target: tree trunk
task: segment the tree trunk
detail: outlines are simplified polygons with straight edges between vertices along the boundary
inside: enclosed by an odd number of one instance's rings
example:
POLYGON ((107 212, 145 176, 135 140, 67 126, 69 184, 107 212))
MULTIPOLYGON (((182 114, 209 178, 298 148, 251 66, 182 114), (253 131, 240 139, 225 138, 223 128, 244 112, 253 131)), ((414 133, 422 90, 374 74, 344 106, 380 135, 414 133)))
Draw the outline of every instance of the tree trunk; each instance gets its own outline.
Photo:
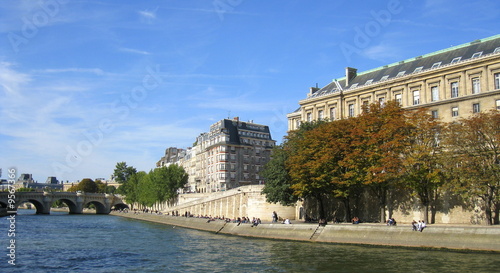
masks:
POLYGON ((322 195, 320 195, 317 197, 318 205, 319 220, 324 220, 324 221, 326 225, 326 221, 324 207, 322 195))
MULTIPOLYGON (((387 191, 383 189, 381 189, 381 193, 379 197, 380 215, 380 222, 383 223, 387 220, 386 215, 386 199, 387 191)), ((389 217, 389 218, 393 216, 391 215, 387 216, 389 217)))
POLYGON ((429 217, 428 211, 429 213, 429 204, 423 204, 424 211, 423 212, 423 221, 424 219, 425 223, 429 223, 428 219, 429 219, 428 215, 429 217))
POLYGON ((500 205, 496 203, 494 211, 495 212, 493 220, 493 224, 497 225, 500 224, 500 214, 499 216, 500 210, 500 205))
POLYGON ((431 219, 429 223, 433 224, 435 223, 435 219, 437 211, 436 207, 435 205, 431 205, 430 207, 431 213, 431 219))
POLYGON ((485 207, 485 211, 486 225, 492 225, 492 212, 491 205, 488 203, 490 202, 486 202, 485 207))
POLYGON ((345 220, 347 223, 351 221, 351 212, 349 200, 348 198, 344 198, 343 200, 345 211, 345 220))

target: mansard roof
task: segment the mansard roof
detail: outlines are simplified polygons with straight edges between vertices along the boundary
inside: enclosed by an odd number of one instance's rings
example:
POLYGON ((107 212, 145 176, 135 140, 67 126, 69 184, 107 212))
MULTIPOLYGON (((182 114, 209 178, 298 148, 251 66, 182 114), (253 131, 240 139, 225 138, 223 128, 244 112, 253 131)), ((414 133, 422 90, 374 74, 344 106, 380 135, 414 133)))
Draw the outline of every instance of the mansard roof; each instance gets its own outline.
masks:
POLYGON ((339 85, 344 90, 354 89, 355 88, 401 77, 411 74, 415 74, 432 69, 437 69, 441 67, 446 66, 491 54, 496 54, 500 53, 500 34, 487 38, 456 46, 398 62, 359 73, 351 80, 346 87, 346 77, 335 79, 327 85, 313 92, 308 98, 313 98, 332 93, 339 92, 339 85))
POLYGON ((240 132, 243 131, 248 134, 255 134, 251 137, 260 138, 264 140, 272 140, 272 139, 269 127, 265 125, 256 124, 252 122, 243 122, 236 119, 223 119, 223 129, 227 129, 227 134, 228 132, 230 138, 228 143, 232 144, 241 145, 242 143, 240 140, 240 132))

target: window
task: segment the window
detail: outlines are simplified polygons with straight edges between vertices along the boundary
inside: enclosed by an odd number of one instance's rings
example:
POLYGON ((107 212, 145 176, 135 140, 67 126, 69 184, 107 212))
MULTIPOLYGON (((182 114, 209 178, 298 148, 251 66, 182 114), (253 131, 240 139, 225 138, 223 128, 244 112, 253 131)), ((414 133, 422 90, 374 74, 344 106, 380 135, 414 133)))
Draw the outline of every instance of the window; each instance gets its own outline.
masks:
POLYGON ((437 119, 438 117, 438 110, 435 110, 431 111, 432 118, 437 119))
POLYGON ((475 103, 474 105, 473 103, 473 113, 479 113, 480 111, 480 105, 479 103, 475 103))
POLYGON ((321 120, 324 118, 323 111, 324 110, 319 110, 318 113, 318 119, 321 120))
POLYGON ((420 92, 418 91, 413 91, 413 105, 416 105, 420 104, 420 92))
POLYGON ((472 55, 472 58, 477 58, 481 56, 482 54, 482 50, 481 52, 477 52, 472 55))
POLYGON ((476 94, 480 93, 480 78, 478 77, 474 78, 472 78, 472 94, 476 94))
POLYGON ((431 68, 434 69, 434 68, 438 68, 441 64, 443 62, 436 62, 438 63, 434 63, 431 68))
POLYGON ((431 88, 431 101, 438 101, 439 99, 439 90, 438 86, 434 86, 432 87, 431 88))
POLYGON ((402 94, 396 94, 395 97, 395 101, 399 103, 399 105, 402 105, 402 94))
POLYGON ((385 97, 380 97, 378 100, 380 105, 383 106, 384 106, 385 102, 385 97))
POLYGON ((348 106, 348 116, 350 117, 354 117, 354 103, 350 103, 348 106))
POLYGON ((453 59, 452 58, 451 64, 459 62, 461 59, 461 57, 457 57, 453 59))
POLYGON ((358 85, 358 83, 356 83, 350 86, 352 87, 349 88, 356 88, 358 85))
POLYGON ((402 71, 398 73, 396 77, 399 77, 404 75, 406 71, 402 71))
POLYGON ((366 81, 365 85, 371 84, 373 81, 373 79, 369 79, 371 80, 366 81))
POLYGON ((495 48, 495 49, 493 53, 499 53, 500 51, 500 47, 499 47, 495 48))
POLYGON ((500 100, 496 100, 496 109, 499 110, 500 110, 500 100))
POLYGON ((423 66, 422 66, 415 68, 415 69, 413 73, 415 73, 420 72, 423 68, 423 66))
POLYGON ((496 73, 495 75, 494 73, 494 83, 495 89, 500 89, 500 73, 496 73))
POLYGON ((451 98, 455 98, 458 97, 459 92, 458 87, 458 82, 452 82, 451 85, 451 98))
POLYGON ((452 117, 457 117, 458 115, 458 107, 452 107, 452 117))
POLYGON ((311 113, 307 113, 307 119, 306 117, 307 122, 311 122, 312 120, 312 114, 311 113))
POLYGON ((296 128, 297 130, 300 126, 300 122, 301 122, 298 118, 296 121, 296 128))
POLYGON ((335 120, 336 118, 336 107, 331 107, 330 110, 330 118, 331 120, 335 120))
POLYGON ((383 76, 380 80, 381 81, 387 80, 389 77, 389 75, 387 75, 383 76))

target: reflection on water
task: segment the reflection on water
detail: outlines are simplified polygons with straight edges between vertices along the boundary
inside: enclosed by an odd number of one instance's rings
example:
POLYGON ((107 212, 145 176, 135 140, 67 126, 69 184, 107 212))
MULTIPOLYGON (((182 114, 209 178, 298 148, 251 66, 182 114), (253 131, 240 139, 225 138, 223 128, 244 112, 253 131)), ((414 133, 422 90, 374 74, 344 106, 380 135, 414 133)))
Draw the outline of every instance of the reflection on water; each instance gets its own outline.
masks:
MULTIPOLYGON (((8 267, 9 272, 24 272, 28 271, 53 272, 199 272, 443 272, 496 272, 500 265, 500 258, 498 254, 467 253, 381 247, 371 247, 245 238, 204 232, 104 215, 69 215, 63 212, 57 212, 50 215, 26 215, 34 211, 21 211, 17 218, 17 267, 8 267)), ((7 244, 6 232, 2 232, 2 243, 7 244)), ((4 220, 0 228, 7 229, 4 220)), ((7 266, 5 261, 0 269, 7 266)))

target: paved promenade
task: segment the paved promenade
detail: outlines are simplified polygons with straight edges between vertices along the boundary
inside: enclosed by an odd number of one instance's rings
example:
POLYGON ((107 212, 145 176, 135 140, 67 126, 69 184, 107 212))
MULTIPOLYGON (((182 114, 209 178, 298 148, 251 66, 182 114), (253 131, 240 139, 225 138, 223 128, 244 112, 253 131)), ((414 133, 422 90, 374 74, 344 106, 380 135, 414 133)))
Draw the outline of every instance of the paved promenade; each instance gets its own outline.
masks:
POLYGON ((127 213, 111 212, 112 215, 194 229, 224 234, 251 237, 274 239, 332 243, 376 245, 445 249, 469 251, 483 251, 500 252, 500 226, 454 225, 437 224, 428 226, 423 232, 412 231, 409 224, 397 226, 387 226, 383 224, 364 223, 356 225, 348 224, 330 224, 325 227, 320 227, 316 224, 298 222, 287 225, 279 223, 263 223, 255 227, 250 224, 227 223, 221 220, 210 221, 202 218, 189 218, 178 216, 158 215, 145 213, 135 214, 131 212, 127 213))

